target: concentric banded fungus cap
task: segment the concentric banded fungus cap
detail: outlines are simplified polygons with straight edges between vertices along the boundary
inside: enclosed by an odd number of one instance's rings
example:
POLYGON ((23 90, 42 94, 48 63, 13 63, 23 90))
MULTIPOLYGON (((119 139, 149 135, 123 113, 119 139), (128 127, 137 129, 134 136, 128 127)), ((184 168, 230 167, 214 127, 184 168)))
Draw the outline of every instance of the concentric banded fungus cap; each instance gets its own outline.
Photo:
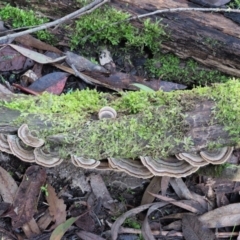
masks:
POLYGON ((201 154, 193 153, 178 153, 180 154, 176 154, 176 157, 180 160, 184 160, 186 161, 193 166, 204 166, 208 164, 210 164, 199 155, 201 154))
POLYGON ((144 179, 153 177, 153 175, 147 168, 142 165, 140 161, 136 161, 127 159, 122 159, 108 158, 109 164, 113 169, 117 169, 121 171, 123 171, 132 176, 139 178, 144 178, 144 179))
POLYGON ((165 176, 174 177, 178 178, 187 176, 195 172, 199 169, 199 167, 195 167, 184 161, 180 161, 176 158, 160 159, 153 159, 150 157, 140 157, 141 160, 144 166, 145 166, 151 171, 153 175, 158 176, 165 176))
POLYGON ((93 159, 87 159, 82 157, 78 157, 74 155, 71 155, 71 160, 73 164, 77 167, 81 167, 85 169, 93 169, 97 167, 97 165, 98 167, 100 163, 101 162, 93 159))
POLYGON ((44 144, 44 140, 42 139, 36 138, 38 137, 31 135, 34 133, 31 133, 29 129, 27 124, 22 124, 18 130, 18 135, 21 140, 27 145, 33 147, 40 147, 44 144))
POLYGON ((16 156, 23 161, 28 162, 33 162, 35 161, 35 157, 33 152, 33 148, 25 145, 16 135, 7 135, 7 140, 9 144, 9 146, 11 150, 12 154, 16 156))
POLYGON ((107 106, 104 107, 99 110, 98 117, 100 120, 104 118, 115 118, 117 117, 117 113, 116 110, 111 107, 107 106))
POLYGON ((12 152, 9 146, 7 139, 7 135, 0 133, 0 151, 5 152, 11 154, 12 154, 12 152))
POLYGON ((221 164, 227 161, 230 157, 232 153, 234 148, 232 147, 225 147, 210 151, 201 151, 200 154, 203 159, 210 163, 215 164, 221 164))
POLYGON ((34 150, 35 160, 37 164, 47 167, 53 167, 60 164, 63 160, 55 153, 47 152, 47 151, 40 147, 41 148, 35 148, 34 150))

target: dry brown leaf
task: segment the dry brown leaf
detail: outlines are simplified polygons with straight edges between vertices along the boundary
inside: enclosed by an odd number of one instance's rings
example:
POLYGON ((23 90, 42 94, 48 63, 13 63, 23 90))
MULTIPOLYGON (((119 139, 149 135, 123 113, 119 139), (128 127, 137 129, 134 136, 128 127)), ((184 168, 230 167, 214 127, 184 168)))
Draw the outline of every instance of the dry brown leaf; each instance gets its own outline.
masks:
POLYGON ((234 204, 230 204, 226 206, 222 207, 216 209, 206 213, 199 217, 199 220, 203 223, 205 227, 210 228, 218 228, 232 226, 236 226, 240 224, 240 203, 236 203, 234 204))
POLYGON ((142 205, 136 208, 130 210, 126 212, 122 215, 116 219, 116 220, 113 224, 111 228, 111 232, 112 240, 116 240, 118 236, 119 229, 125 220, 127 218, 137 214, 145 210, 154 205, 161 207, 166 205, 169 203, 150 203, 152 204, 148 204, 142 205))
POLYGON ((63 200, 58 198, 56 194, 55 189, 49 184, 47 184, 47 190, 48 194, 46 197, 47 201, 49 205, 49 212, 52 217, 53 217, 53 221, 56 223, 50 228, 54 229, 57 226, 66 221, 66 214, 67 216, 66 209, 66 205, 65 205, 63 200))
POLYGON ((54 59, 51 58, 42 54, 26 48, 12 44, 7 45, 11 47, 14 49, 22 55, 36 62, 43 64, 47 64, 54 63, 64 60, 66 58, 65 56, 54 59))
POLYGON ((161 177, 159 177, 155 176, 151 181, 145 191, 142 198, 141 203, 140 205, 149 204, 147 203, 152 203, 154 201, 155 197, 150 194, 149 193, 149 192, 158 193, 161 189, 161 177))
POLYGON ((82 239, 87 240, 105 240, 105 239, 95 234, 89 232, 83 231, 79 231, 75 233, 82 239))
POLYGON ((177 220, 177 221, 172 222, 169 224, 165 226, 163 226, 163 230, 170 230, 181 231, 182 227, 182 221, 181 220, 177 220))
POLYGON ((166 196, 166 193, 169 186, 170 180, 171 178, 167 176, 163 176, 161 180, 161 194, 164 196, 166 196))
POLYGON ((40 234, 41 233, 39 228, 34 218, 32 218, 29 222, 23 225, 22 228, 23 231, 27 237, 29 239, 40 234))
POLYGON ((102 178, 99 174, 92 174, 89 176, 90 180, 90 184, 93 192, 97 199, 102 199, 102 203, 103 205, 106 209, 110 209, 113 212, 115 212, 115 204, 112 202, 114 202, 111 196, 110 195, 109 191, 108 191, 104 182, 102 178))
POLYGON ((160 202, 162 203, 156 203, 154 204, 149 208, 144 220, 142 227, 142 234, 144 239, 147 240, 155 240, 155 239, 150 228, 148 221, 148 217, 151 213, 159 208, 163 207, 164 206, 168 204, 166 203, 160 202))
POLYGON ((190 205, 192 205, 190 201, 186 202, 185 200, 177 201, 175 199, 169 198, 165 196, 155 194, 151 193, 149 194, 151 194, 157 198, 164 201, 172 204, 179 207, 187 210, 194 213, 199 213, 199 209, 192 206, 190 205))
POLYGON ((217 193, 216 195, 216 199, 217 207, 220 207, 225 206, 229 204, 229 201, 225 194, 221 193, 217 193))
POLYGON ((15 181, 9 173, 1 167, 0 168, 0 194, 2 197, 4 202, 7 202, 12 204, 14 200, 15 195, 17 191, 18 187, 15 181))
POLYGON ((204 228, 202 223, 198 220, 197 216, 188 214, 186 214, 183 216, 182 223, 182 231, 185 239, 188 240, 212 240, 216 239, 214 234, 210 229, 204 228))
MULTIPOLYGON (((18 53, 16 49, 14 49, 10 46, 6 45, 0 49, 0 71, 7 72, 5 71, 20 70, 26 70, 29 66, 31 67, 29 64, 29 62, 26 57, 18 53)), ((33 66, 33 60, 31 63, 32 67, 33 66)))
POLYGON ((30 221, 35 213, 39 194, 41 186, 43 185, 46 180, 46 171, 44 168, 35 165, 28 168, 26 171, 22 181, 18 189, 13 203, 13 207, 16 214, 16 216, 12 217, 12 222, 13 228, 23 227, 22 226, 30 221))
POLYGON ((183 182, 182 178, 171 178, 170 181, 170 183, 175 192, 181 200, 182 199, 189 199, 189 200, 193 199, 192 195, 185 183, 183 182))
POLYGON ((50 214, 48 209, 47 209, 44 214, 38 221, 39 222, 37 222, 40 229, 42 230, 46 230, 50 223, 52 222, 53 218, 50 214))
POLYGON ((42 50, 50 51, 58 53, 63 53, 60 50, 55 47, 50 45, 46 43, 41 41, 41 40, 35 38, 29 34, 27 34, 22 36, 21 36, 14 39, 15 41, 20 43, 26 46, 31 47, 42 50))

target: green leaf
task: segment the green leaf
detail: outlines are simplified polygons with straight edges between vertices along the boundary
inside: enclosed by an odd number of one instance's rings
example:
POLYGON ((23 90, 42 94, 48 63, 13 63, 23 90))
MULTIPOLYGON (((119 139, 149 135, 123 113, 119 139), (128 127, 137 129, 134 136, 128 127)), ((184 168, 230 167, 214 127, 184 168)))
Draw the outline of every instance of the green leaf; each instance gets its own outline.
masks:
POLYGON ((55 229, 52 233, 50 239, 51 240, 61 240, 62 237, 69 228, 79 217, 73 217, 67 220, 63 223, 61 224, 56 228, 55 229))
POLYGON ((130 84, 137 87, 141 90, 148 92, 156 92, 154 90, 142 84, 134 83, 132 84, 130 84))

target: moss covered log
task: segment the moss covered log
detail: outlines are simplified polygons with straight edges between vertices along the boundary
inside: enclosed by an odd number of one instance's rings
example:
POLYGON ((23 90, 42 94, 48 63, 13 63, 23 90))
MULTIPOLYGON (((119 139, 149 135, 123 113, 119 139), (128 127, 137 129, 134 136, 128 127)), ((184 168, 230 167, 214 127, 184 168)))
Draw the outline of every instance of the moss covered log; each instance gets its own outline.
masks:
POLYGON ((233 80, 225 84, 218 84, 211 87, 197 88, 190 91, 179 91, 167 93, 160 91, 154 93, 142 92, 129 92, 118 95, 111 95, 97 92, 93 90, 78 91, 64 95, 58 96, 47 94, 37 97, 15 95, 6 101, 6 96, 1 95, 0 108, 0 132, 14 131, 23 123, 27 123, 31 130, 37 130, 40 137, 45 139, 50 147, 59 147, 59 153, 66 158, 70 153, 88 158, 101 159, 108 157, 135 158, 139 156, 148 156, 157 157, 166 156, 181 152, 190 152, 226 146, 238 145, 240 141, 240 82, 233 80), (102 106, 110 106, 116 109, 119 116, 115 119, 97 120, 97 114, 102 106))

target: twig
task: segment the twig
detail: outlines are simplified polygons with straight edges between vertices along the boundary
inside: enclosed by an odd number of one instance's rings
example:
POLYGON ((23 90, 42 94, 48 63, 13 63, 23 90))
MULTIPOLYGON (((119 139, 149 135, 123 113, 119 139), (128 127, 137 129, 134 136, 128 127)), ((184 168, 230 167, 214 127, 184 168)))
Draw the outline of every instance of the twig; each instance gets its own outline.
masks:
POLYGON ((24 31, 0 37, 0 41, 10 40, 10 39, 28 34, 41 30, 46 29, 51 27, 62 23, 66 21, 74 18, 78 16, 81 16, 85 14, 89 13, 102 5, 109 1, 110 0, 95 0, 95 1, 78 10, 59 19, 55 21, 48 23, 43 24, 31 29, 24 31))
POLYGON ((231 12, 240 13, 240 10, 238 9, 230 9, 212 8, 171 8, 169 9, 157 10, 153 12, 148 13, 135 16, 127 18, 127 19, 109 24, 107 24, 100 29, 91 34, 88 35, 83 38, 83 40, 86 40, 91 36, 96 33, 100 32, 108 26, 112 26, 117 25, 121 23, 137 19, 143 18, 154 15, 162 13, 169 13, 185 11, 191 11, 212 12, 231 12))

